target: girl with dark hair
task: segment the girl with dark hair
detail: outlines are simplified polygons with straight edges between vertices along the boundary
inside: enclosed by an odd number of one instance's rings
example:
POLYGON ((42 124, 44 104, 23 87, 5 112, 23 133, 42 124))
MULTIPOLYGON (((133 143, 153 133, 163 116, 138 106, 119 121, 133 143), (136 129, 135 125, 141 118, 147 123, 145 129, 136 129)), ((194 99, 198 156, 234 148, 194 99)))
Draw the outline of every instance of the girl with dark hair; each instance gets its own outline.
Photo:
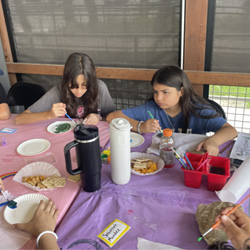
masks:
POLYGON ((196 94, 189 80, 183 70, 182 70, 177 66, 165 66, 156 72, 153 77, 151 83, 153 90, 153 98, 141 105, 136 107, 110 113, 106 119, 110 122, 113 118, 122 117, 128 120, 133 127, 132 130, 142 133, 154 133, 165 128, 171 128, 175 132, 201 134, 205 134, 208 132, 216 132, 213 136, 209 137, 197 146, 197 152, 202 148, 206 149, 210 155, 217 155, 219 151, 219 145, 237 136, 237 131, 222 117, 204 99, 196 94))
POLYGON ((73 118, 84 118, 86 124, 90 124, 94 125, 99 121, 101 117, 105 118, 109 113, 115 110, 115 106, 107 87, 103 81, 97 79, 95 67, 92 60, 88 55, 80 53, 72 53, 68 58, 65 64, 62 81, 61 84, 54 87, 49 91, 35 103, 22 113, 15 118, 15 124, 26 124, 60 117, 64 117, 66 113, 73 118))

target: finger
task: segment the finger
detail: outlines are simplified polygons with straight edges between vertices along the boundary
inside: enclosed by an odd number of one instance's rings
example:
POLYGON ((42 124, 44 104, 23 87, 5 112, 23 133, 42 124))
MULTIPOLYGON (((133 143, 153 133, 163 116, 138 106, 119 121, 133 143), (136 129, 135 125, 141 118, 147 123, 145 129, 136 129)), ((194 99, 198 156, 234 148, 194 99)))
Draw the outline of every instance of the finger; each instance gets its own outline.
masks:
POLYGON ((37 209, 36 212, 39 210, 44 210, 45 208, 45 204, 44 200, 41 200, 37 209))
POLYGON ((203 143, 203 142, 199 144, 198 145, 196 149, 196 151, 200 151, 202 147, 203 143))
POLYGON ((235 224, 228 216, 224 215, 221 218, 221 222, 223 226, 223 228, 225 231, 226 232, 231 235, 237 235, 239 230, 239 229, 235 224))
POLYGON ((55 220, 58 218, 59 213, 59 209, 55 209, 54 215, 53 216, 55 220))
POLYGON ((223 215, 225 215, 233 209, 235 207, 228 207, 224 209, 221 213, 223 215))
POLYGON ((45 206, 45 211, 49 212, 49 214, 51 210, 53 206, 53 204, 54 204, 52 200, 49 200, 47 203, 46 208, 45 206))

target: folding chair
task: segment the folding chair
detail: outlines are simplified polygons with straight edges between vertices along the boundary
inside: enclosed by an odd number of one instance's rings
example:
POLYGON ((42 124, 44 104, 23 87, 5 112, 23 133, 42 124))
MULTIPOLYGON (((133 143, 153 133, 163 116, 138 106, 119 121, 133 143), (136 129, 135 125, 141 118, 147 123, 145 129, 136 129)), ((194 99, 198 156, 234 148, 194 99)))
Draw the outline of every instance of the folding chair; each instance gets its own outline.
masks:
POLYGON ((12 113, 20 113, 26 109, 31 105, 34 103, 43 96, 46 92, 46 90, 40 85, 32 83, 24 82, 17 82, 16 84, 12 85, 8 92, 7 96, 8 104, 12 113))

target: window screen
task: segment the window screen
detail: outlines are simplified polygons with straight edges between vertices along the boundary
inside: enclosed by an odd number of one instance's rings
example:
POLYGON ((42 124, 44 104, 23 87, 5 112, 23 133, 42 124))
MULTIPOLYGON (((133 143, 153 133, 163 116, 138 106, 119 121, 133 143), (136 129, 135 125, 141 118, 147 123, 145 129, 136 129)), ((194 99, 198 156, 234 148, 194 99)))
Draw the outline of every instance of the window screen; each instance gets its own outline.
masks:
MULTIPOLYGON (((211 71, 230 72, 239 72, 250 73, 250 4, 250 0, 216 0, 215 2, 214 25, 212 35, 213 37, 212 42, 211 71)), ((209 98, 218 102, 223 108, 226 114, 228 122, 236 128, 240 132, 250 133, 250 87, 230 86, 213 86, 211 85, 209 89, 209 98)), ((207 20, 210 22, 214 20, 207 20)))
MULTIPOLYGON (((93 60, 96 66, 143 68, 157 69, 165 65, 173 64, 178 65, 179 61, 180 6, 180 0, 61 0, 7 0, 10 16, 10 24, 18 62, 63 64, 71 52, 80 52, 88 54, 93 60)), ((149 83, 141 83, 133 81, 110 80, 104 79, 109 88, 118 108, 133 106, 146 100, 151 92, 149 83), (138 90, 139 93, 130 93, 138 90)), ((22 75, 24 80, 42 84, 47 90, 60 82, 60 77, 39 76, 31 75, 22 75)))

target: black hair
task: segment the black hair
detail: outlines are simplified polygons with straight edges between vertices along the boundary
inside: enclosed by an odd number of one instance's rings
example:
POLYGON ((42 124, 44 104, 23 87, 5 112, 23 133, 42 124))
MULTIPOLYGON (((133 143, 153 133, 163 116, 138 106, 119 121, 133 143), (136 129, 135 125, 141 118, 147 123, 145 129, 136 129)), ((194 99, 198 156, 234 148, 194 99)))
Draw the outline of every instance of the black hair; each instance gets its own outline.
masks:
POLYGON ((177 66, 165 66, 157 71, 154 75, 151 82, 152 87, 156 83, 165 85, 167 86, 176 88, 179 92, 183 87, 183 93, 179 101, 183 115, 182 130, 184 134, 187 130, 190 120, 190 115, 192 114, 198 117, 208 119, 220 116, 220 114, 202 97, 195 93, 193 87, 184 71, 177 66), (201 109, 205 108, 199 104, 204 104, 208 108, 214 111, 213 115, 207 116, 203 116, 196 112, 201 109))

